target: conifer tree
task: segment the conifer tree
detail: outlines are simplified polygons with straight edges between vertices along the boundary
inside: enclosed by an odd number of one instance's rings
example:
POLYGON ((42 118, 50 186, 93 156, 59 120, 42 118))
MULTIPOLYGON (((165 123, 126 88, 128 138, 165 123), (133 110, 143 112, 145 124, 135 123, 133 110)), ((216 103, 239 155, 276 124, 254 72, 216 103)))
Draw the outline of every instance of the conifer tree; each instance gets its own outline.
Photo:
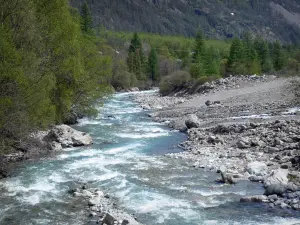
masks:
POLYGON ((228 60, 228 72, 229 72, 233 74, 238 74, 243 71, 242 70, 243 50, 243 45, 240 39, 238 38, 234 38, 231 45, 230 50, 230 52, 228 60))
POLYGON ((84 33, 89 34, 93 33, 92 32, 92 27, 93 25, 91 13, 87 3, 86 1, 82 6, 81 13, 81 29, 84 33))
POLYGON ((144 73, 144 59, 142 47, 142 44, 137 33, 134 33, 133 40, 132 38, 131 43, 129 47, 127 62, 128 67, 129 71, 130 72, 135 74, 138 80, 142 80, 146 79, 144 77, 143 71, 144 73))
POLYGON ((199 61, 204 52, 205 48, 205 43, 202 31, 198 31, 197 35, 195 39, 195 47, 193 57, 193 61, 195 62, 199 61))
POLYGON ((273 49, 272 54, 274 69, 277 71, 281 70, 283 68, 284 64, 284 59, 282 47, 280 43, 278 42, 280 41, 276 41, 273 45, 273 49))
POLYGON ((155 48, 152 48, 150 54, 149 53, 148 64, 148 70, 150 77, 151 80, 154 81, 158 81, 159 79, 158 68, 158 64, 157 53, 155 48))

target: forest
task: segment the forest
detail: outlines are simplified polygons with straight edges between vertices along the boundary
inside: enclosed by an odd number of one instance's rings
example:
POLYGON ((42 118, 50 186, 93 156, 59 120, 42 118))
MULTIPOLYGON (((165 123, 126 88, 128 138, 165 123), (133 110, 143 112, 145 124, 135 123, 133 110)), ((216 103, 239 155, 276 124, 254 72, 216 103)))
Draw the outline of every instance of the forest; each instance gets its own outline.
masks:
POLYGON ((159 84, 162 95, 166 95, 176 90, 190 86, 199 85, 207 81, 230 75, 251 74, 298 74, 300 69, 300 48, 296 44, 284 45, 278 41, 270 42, 257 37, 252 33, 248 33, 226 40, 208 40, 203 32, 199 31, 194 39, 180 36, 165 36, 148 33, 117 32, 108 30, 102 27, 94 28, 91 14, 87 3, 83 4, 80 10, 73 9, 67 0, 14 0, 10 1, 0 0, 0 136, 1 144, 0 151, 6 152, 24 137, 34 130, 45 129, 51 125, 63 123, 72 123, 72 117, 79 115, 92 116, 97 113, 95 106, 115 90, 125 90, 136 86, 143 90, 159 84))

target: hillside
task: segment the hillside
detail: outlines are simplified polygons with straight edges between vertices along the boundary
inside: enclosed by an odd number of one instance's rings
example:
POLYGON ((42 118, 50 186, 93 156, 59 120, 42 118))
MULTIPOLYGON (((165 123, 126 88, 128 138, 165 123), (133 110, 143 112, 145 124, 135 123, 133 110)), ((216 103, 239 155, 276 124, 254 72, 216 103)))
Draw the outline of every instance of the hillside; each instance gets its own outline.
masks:
MULTIPOLYGON (((109 29, 120 31, 139 31, 163 34, 179 34, 187 36, 194 36, 196 31, 200 27, 204 30, 208 37, 219 39, 241 34, 245 30, 250 30, 270 40, 277 39, 288 42, 300 42, 300 2, 289 0, 266 0, 262 1, 258 0, 213 0, 209 1, 199 0, 190 1, 186 0, 121 0, 103 0, 99 1, 91 0, 87 0, 92 12, 95 26, 102 25, 109 29)), ((71 4, 79 9, 85 0, 71 0, 71 4)))

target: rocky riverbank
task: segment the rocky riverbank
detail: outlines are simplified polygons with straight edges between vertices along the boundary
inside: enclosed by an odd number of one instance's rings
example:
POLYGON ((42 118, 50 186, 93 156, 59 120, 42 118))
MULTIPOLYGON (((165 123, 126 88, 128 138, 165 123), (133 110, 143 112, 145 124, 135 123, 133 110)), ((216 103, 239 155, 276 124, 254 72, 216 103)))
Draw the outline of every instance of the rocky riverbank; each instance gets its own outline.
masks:
POLYGON ((285 208, 299 209, 300 165, 300 120, 298 110, 294 104, 289 79, 281 79, 270 76, 259 77, 255 76, 244 76, 240 77, 231 77, 204 84, 195 95, 188 95, 183 92, 171 97, 159 97, 159 94, 137 96, 136 101, 145 109, 154 109, 153 113, 149 114, 155 121, 164 122, 172 128, 188 133, 188 140, 180 146, 187 151, 180 153, 170 154, 166 157, 184 158, 191 162, 191 166, 201 168, 213 170, 220 173, 220 181, 231 184, 247 179, 254 182, 260 182, 264 184, 266 191, 264 196, 255 196, 245 197, 240 201, 269 202, 271 207, 278 206, 285 208))
POLYGON ((0 155, 0 179, 5 178, 9 176, 9 172, 11 168, 15 163, 30 159, 38 158, 44 156, 60 151, 64 148, 84 146, 90 145, 93 143, 92 139, 90 135, 86 133, 78 131, 66 125, 57 125, 46 131, 39 131, 31 134, 27 137, 22 140, 14 146, 14 151, 8 154, 0 155))

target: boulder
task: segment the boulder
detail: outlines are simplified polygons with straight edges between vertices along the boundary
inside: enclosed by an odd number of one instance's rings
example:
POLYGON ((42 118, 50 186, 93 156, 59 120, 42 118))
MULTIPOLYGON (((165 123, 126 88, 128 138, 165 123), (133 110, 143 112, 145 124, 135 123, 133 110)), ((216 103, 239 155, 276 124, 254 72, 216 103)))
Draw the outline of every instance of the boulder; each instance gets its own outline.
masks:
POLYGON ((288 184, 288 170, 279 168, 281 169, 279 169, 272 171, 267 177, 266 175, 264 183, 265 187, 266 187, 273 184, 281 184, 285 186, 288 184))
POLYGON ((101 200, 100 196, 96 196, 91 198, 90 198, 88 202, 88 205, 91 206, 97 206, 101 204, 101 200))
POLYGON ((88 145, 92 144, 92 139, 90 135, 86 133, 78 131, 66 125, 57 125, 49 131, 49 132, 44 138, 45 141, 51 142, 55 142, 60 143, 63 148, 71 147, 75 146, 73 147, 88 145))
POLYGON ((222 182, 229 184, 233 184, 237 183, 238 180, 235 178, 234 178, 233 174, 224 172, 221 171, 222 182))
POLYGON ((286 188, 285 186, 279 183, 275 183, 277 184, 272 184, 267 186, 265 189, 264 195, 268 196, 271 195, 276 195, 274 194, 281 196, 285 193, 287 189, 286 188))
POLYGON ((246 171, 251 175, 259 176, 263 176, 267 174, 268 169, 267 165, 263 162, 254 161, 254 162, 249 163, 246 168, 246 171))
POLYGON ((199 128, 200 126, 200 122, 198 118, 195 114, 190 114, 185 121, 185 124, 188 129, 195 128, 199 128))

